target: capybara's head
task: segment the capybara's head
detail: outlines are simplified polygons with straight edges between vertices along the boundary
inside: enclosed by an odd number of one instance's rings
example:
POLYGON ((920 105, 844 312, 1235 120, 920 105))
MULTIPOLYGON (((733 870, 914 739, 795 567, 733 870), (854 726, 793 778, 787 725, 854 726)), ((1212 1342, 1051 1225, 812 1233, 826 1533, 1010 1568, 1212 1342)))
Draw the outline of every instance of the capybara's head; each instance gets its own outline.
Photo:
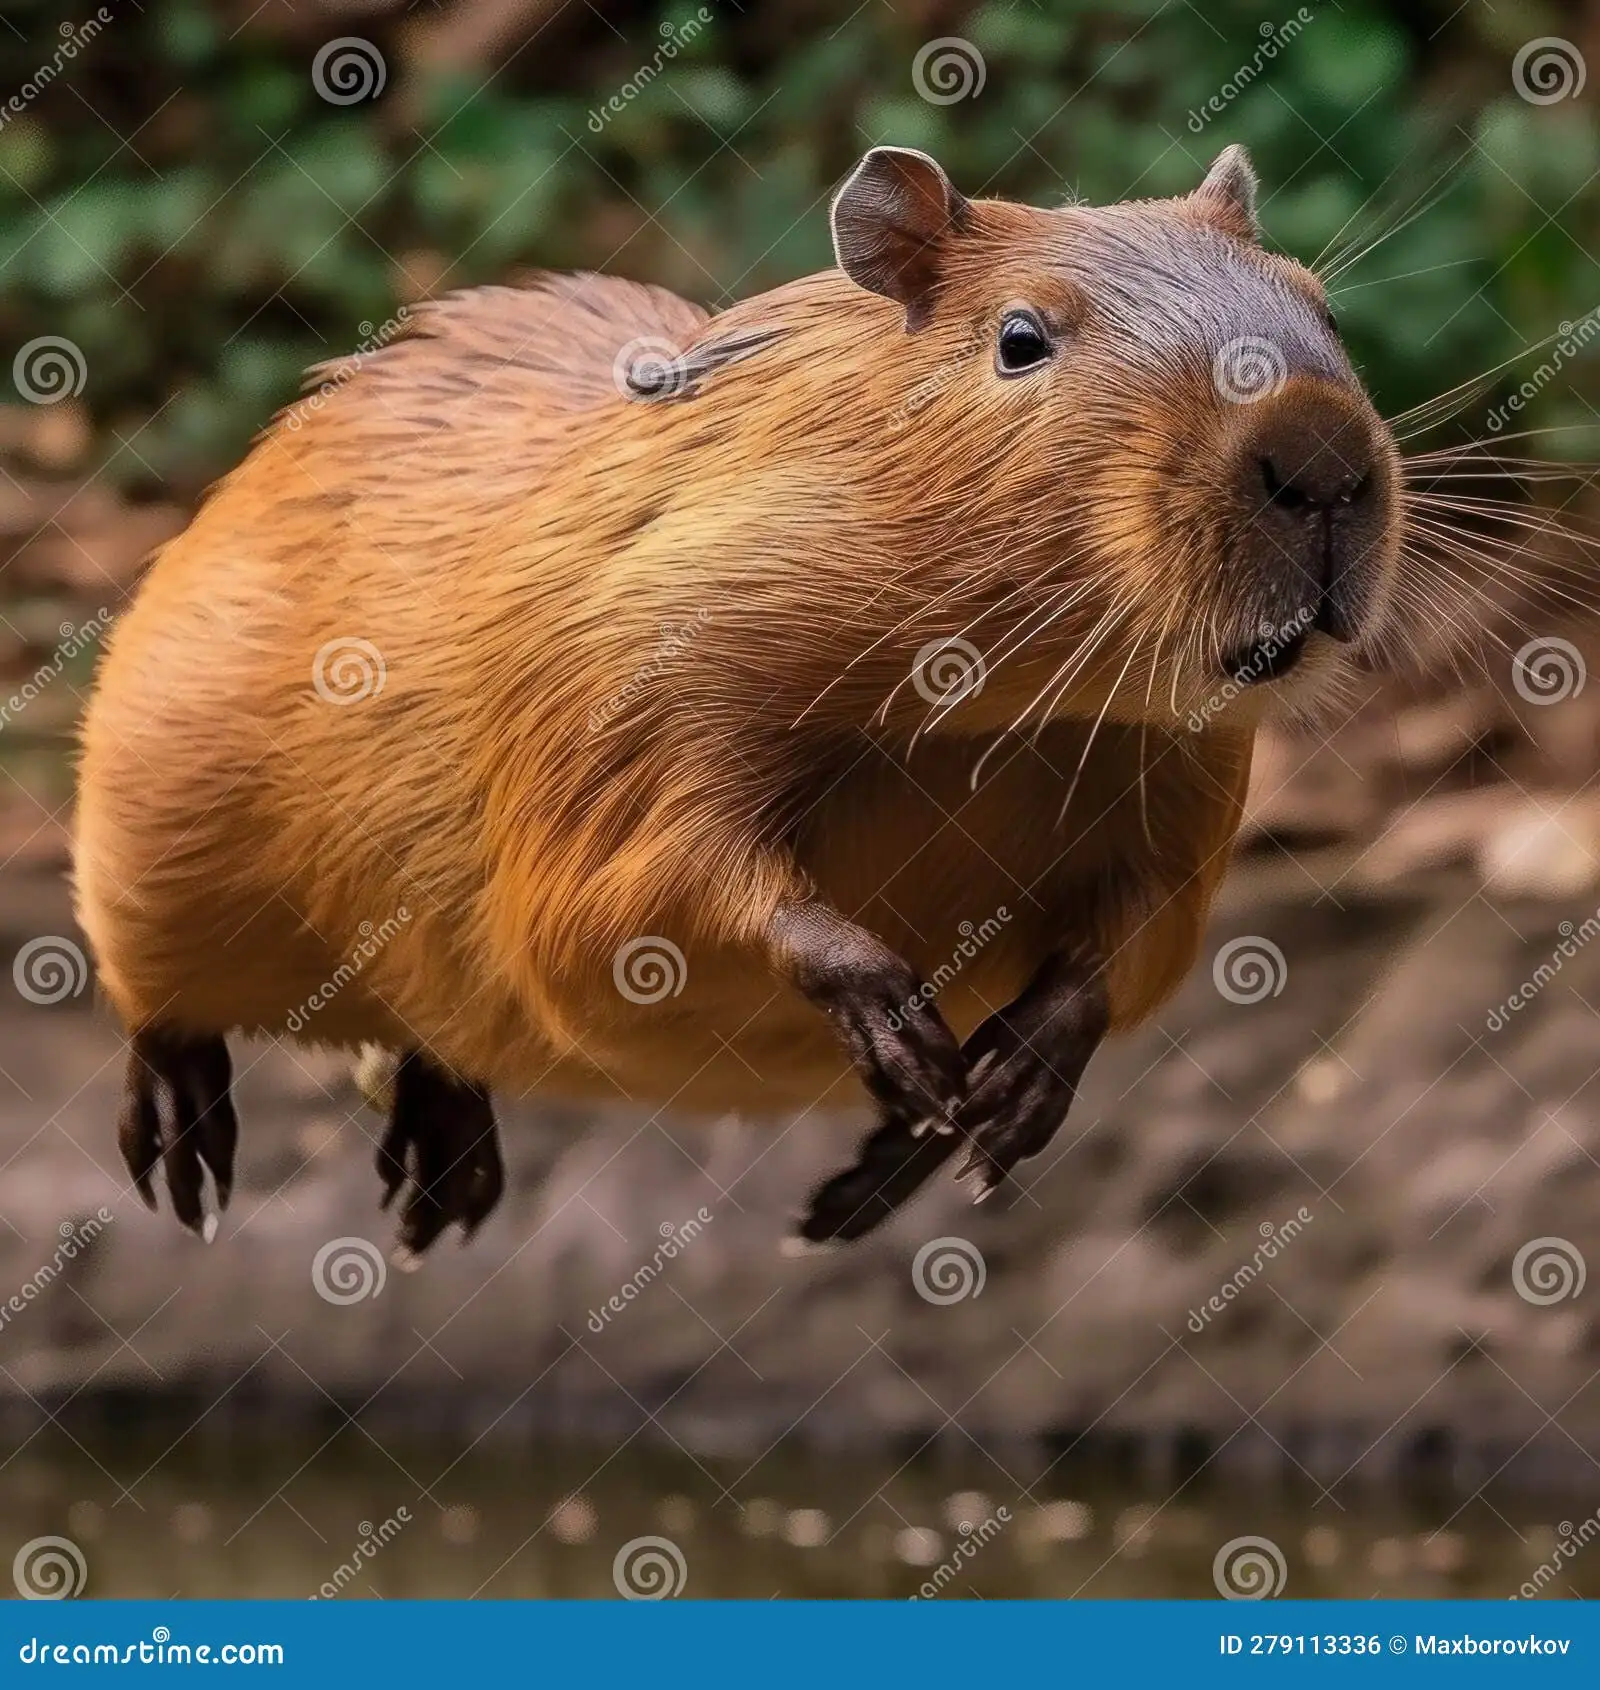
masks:
POLYGON ((855 283, 903 309, 884 346, 857 344, 882 393, 898 398, 886 429, 913 548, 920 529, 949 625, 983 655, 990 704, 1038 717, 1104 708, 1115 718, 1170 722, 1236 710, 1252 720, 1270 698, 1307 703, 1325 689, 1381 621, 1400 546, 1399 453, 1344 351, 1321 284, 1307 268, 1260 245, 1254 176, 1242 148, 1228 147, 1196 190, 1182 198, 1048 209, 962 197, 933 158, 896 147, 870 151, 836 196, 831 217, 838 265, 855 283))

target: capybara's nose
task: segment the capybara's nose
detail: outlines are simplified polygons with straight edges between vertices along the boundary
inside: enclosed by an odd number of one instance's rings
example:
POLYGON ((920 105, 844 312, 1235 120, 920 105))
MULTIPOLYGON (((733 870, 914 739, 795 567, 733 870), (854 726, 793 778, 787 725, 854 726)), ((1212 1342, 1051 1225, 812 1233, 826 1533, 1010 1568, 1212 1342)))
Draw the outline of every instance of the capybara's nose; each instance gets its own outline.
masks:
POLYGON ((1354 638, 1371 585, 1367 561, 1383 538, 1388 504, 1386 471, 1375 418, 1330 383, 1294 381, 1281 392, 1256 404, 1237 441, 1234 472, 1238 505, 1255 540, 1250 548, 1260 572, 1260 588, 1272 597, 1274 626, 1309 616, 1314 626, 1340 640, 1354 638))
POLYGON ((1373 480, 1370 442, 1365 426, 1347 417, 1334 429, 1325 431, 1311 421, 1292 420, 1267 429, 1259 442, 1255 468, 1260 480, 1256 492, 1283 513, 1307 518, 1357 504, 1370 494, 1373 480))

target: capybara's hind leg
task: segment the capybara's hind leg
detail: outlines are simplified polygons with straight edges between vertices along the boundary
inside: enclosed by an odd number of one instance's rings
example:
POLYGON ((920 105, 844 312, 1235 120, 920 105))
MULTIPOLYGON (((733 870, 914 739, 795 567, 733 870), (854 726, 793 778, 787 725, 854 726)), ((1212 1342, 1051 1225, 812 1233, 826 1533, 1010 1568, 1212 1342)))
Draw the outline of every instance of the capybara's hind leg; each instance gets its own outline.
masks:
POLYGON ((221 1035, 188 1035, 161 1028, 148 1028, 132 1037, 126 1073, 126 1091, 118 1128, 119 1146, 138 1193, 151 1209, 157 1207, 151 1179, 158 1164, 163 1168, 175 1214, 184 1225, 209 1240, 216 1225, 205 1213, 203 1170, 210 1169, 218 1208, 226 1209, 231 1195, 238 1125, 231 1098, 231 1065, 225 1041, 221 1035))
POLYGON ((495 1119, 487 1092, 444 1071, 419 1052, 411 1050, 402 1058, 393 1080, 393 1100, 388 1128, 377 1152, 377 1167, 384 1184, 383 1208, 387 1208, 409 1177, 411 1189, 403 1210, 399 1234, 401 1248, 415 1257, 427 1249, 451 1222, 459 1223, 469 1239, 498 1203, 505 1184, 495 1119))

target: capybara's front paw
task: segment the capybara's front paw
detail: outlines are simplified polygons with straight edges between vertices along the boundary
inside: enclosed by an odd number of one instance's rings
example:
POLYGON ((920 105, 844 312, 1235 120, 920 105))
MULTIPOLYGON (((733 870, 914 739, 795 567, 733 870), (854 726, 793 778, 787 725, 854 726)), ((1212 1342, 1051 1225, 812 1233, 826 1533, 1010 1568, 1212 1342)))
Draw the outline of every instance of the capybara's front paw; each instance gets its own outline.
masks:
POLYGON ((842 993, 830 1009, 870 1094, 891 1114, 912 1123, 932 1123, 937 1127, 947 1122, 966 1092, 966 1067, 958 1041, 930 1001, 915 971, 897 960, 885 972, 842 993))
POLYGON ((976 1201, 984 1201, 1020 1161, 1041 1153, 1065 1120, 1074 1098, 1076 1074, 1069 1078, 1057 1072, 1046 1057, 1019 1040, 1009 1051, 989 1051, 974 1068, 970 1091, 956 1117, 956 1131, 967 1152, 956 1174, 958 1181, 972 1181, 976 1201))
POLYGON ((932 1001, 933 994, 906 960, 870 931, 825 904, 809 901, 784 906, 773 919, 769 940, 772 958, 779 971, 827 1016, 842 1039, 868 1091, 881 1104, 885 1115, 917 1121, 946 1119, 964 1094, 966 1067, 959 1044, 932 1001))

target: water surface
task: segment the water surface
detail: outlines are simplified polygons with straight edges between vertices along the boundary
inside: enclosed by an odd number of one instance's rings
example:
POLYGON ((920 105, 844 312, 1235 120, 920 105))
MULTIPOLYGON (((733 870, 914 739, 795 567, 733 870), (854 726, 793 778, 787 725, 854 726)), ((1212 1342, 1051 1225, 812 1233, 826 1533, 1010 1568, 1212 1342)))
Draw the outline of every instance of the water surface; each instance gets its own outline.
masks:
POLYGON ((1600 1538, 1593 1521, 1534 1498, 1349 1492, 1180 1477, 1108 1479, 1085 1463, 1031 1457, 1002 1465, 978 1451, 834 1458, 780 1447, 759 1457, 708 1460, 669 1450, 486 1443, 443 1460, 424 1438, 382 1441, 355 1423, 324 1438, 289 1435, 213 1444, 183 1428, 119 1438, 113 1425, 91 1441, 45 1429, 0 1465, 0 1566, 35 1538, 65 1536, 81 1551, 88 1595, 111 1597, 614 1597, 618 1580, 703 1597, 1200 1597, 1213 1595, 1217 1575, 1254 1589, 1281 1576, 1285 1596, 1510 1596, 1526 1584, 1549 1595, 1600 1597, 1600 1538))

